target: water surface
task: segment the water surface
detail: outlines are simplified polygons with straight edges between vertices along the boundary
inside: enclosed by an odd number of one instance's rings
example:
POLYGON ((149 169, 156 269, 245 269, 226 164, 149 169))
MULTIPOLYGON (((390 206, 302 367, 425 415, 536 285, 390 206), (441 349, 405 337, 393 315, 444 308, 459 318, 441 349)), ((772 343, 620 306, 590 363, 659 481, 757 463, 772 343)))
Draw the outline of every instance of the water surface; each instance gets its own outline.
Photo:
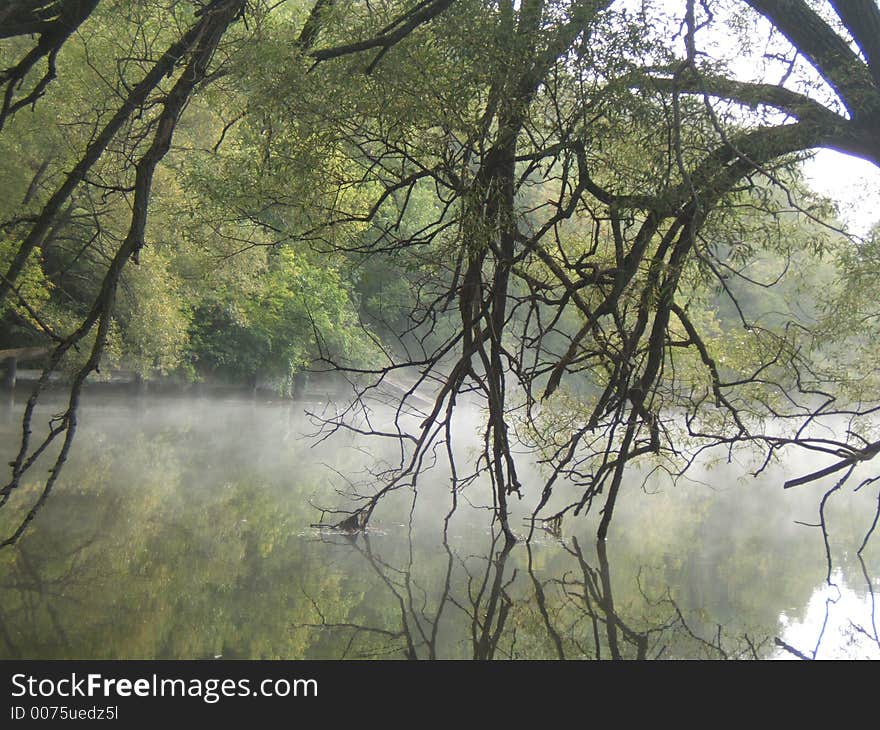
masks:
MULTIPOLYGON (((480 484, 469 487, 444 532, 450 498, 448 477, 439 468, 420 482, 419 494, 401 490, 379 509, 365 535, 349 536, 310 527, 321 516, 316 507, 344 505, 335 493, 382 457, 378 447, 352 435, 315 445, 301 404, 242 399, 213 400, 191 397, 109 397, 90 394, 83 405, 75 448, 51 498, 15 548, 0 550, 0 655, 4 658, 128 659, 547 658, 880 658, 874 591, 878 589, 880 535, 856 555, 876 506, 878 488, 840 492, 828 504, 832 574, 820 530, 800 523, 815 523, 823 485, 782 491, 787 464, 772 468, 759 480, 741 480, 748 466, 736 463, 695 473, 695 482, 670 485, 658 477, 625 485, 608 541, 596 545, 597 515, 565 522, 561 536, 543 533, 506 551, 491 525, 480 484)), ((48 462, 36 469, 0 516, 4 537, 38 490, 48 462)), ((17 446, 20 407, 0 414, 0 455, 8 461, 17 446)), ((40 407, 38 426, 61 407, 52 401, 40 407)), ((525 502, 541 490, 536 477, 525 502)), ((526 532, 524 503, 516 519, 526 532)))

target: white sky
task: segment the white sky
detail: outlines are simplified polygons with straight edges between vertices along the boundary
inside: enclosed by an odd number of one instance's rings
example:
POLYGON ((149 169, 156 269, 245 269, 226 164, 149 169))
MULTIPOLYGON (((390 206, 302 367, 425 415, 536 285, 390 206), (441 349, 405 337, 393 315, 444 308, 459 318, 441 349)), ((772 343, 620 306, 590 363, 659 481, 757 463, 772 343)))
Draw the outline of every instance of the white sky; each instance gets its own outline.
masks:
POLYGON ((853 233, 864 237, 873 224, 880 222, 880 169, 863 160, 829 150, 820 150, 814 159, 804 164, 804 171, 808 182, 815 191, 838 202, 841 218, 853 233))
MULTIPOLYGON (((850 233, 864 237, 873 225, 880 222, 880 168, 863 160, 829 150, 821 150, 803 166, 806 180, 816 192, 837 202, 841 219, 850 233)), ((790 45, 778 38, 768 43, 771 25, 754 13, 754 27, 733 31, 736 25, 726 25, 725 18, 731 11, 742 8, 738 2, 717 2, 711 6, 716 20, 698 32, 698 48, 709 52, 713 58, 725 59, 736 79, 778 83, 787 67, 778 60, 768 56, 768 52, 790 53, 790 45)), ((676 33, 683 53, 683 40, 680 33, 685 2, 662 0, 617 0, 615 7, 624 8, 635 14, 642 7, 648 7, 654 22, 663 24, 669 32, 676 33)), ((816 98, 817 89, 805 90, 819 78, 805 60, 800 59, 786 86, 807 93, 816 98)), ((827 87, 824 93, 818 89, 818 98, 824 103, 833 103, 834 93, 827 87)), ((825 14, 833 21, 834 11, 828 6, 825 14)))
MULTIPOLYGON (((808 183, 816 192, 837 202, 841 220, 850 232, 859 236, 865 236, 873 225, 880 222, 880 168, 861 159, 830 150, 818 150, 815 157, 804 165, 804 173, 808 183)), ((769 44, 766 40, 770 36, 769 23, 755 15, 754 45, 732 33, 726 35, 717 31, 726 27, 723 23, 711 25, 700 33, 698 42, 718 56, 726 59, 735 76, 747 80, 777 83, 787 67, 778 60, 768 56, 768 51, 790 56, 790 45, 778 38, 769 44)), ((804 92, 831 106, 835 104, 833 92, 828 87, 824 91, 811 85, 820 80, 814 70, 804 59, 800 59, 786 86, 804 92)), ((726 12, 723 5, 715 5, 716 17, 721 18, 726 12)), ((829 6, 824 9, 832 22, 835 16, 829 6)))

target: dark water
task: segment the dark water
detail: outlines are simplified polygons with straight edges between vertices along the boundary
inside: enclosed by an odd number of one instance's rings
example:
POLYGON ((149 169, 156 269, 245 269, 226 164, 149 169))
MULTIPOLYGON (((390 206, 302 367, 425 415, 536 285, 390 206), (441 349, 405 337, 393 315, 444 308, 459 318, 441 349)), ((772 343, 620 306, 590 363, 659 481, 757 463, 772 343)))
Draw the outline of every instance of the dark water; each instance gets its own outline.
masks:
MULTIPOLYGON (((791 658, 797 653, 820 658, 880 658, 874 591, 880 590, 880 534, 857 556, 876 507, 877 487, 842 490, 829 501, 831 579, 821 531, 798 523, 815 523, 823 485, 784 492, 782 465, 759 480, 740 481, 747 466, 734 464, 698 472, 693 483, 672 485, 656 477, 625 486, 607 543, 595 544, 596 515, 567 522, 560 537, 543 534, 506 552, 491 527, 481 484, 470 486, 444 533, 443 524, 450 505, 449 482, 440 469, 422 481, 417 498, 409 491, 398 492, 378 511, 368 533, 355 538, 309 527, 321 516, 314 505, 340 505, 333 492, 381 458, 372 445, 359 438, 332 439, 316 447, 304 435, 314 430, 297 405, 239 400, 90 398, 84 403, 76 446, 52 497, 17 547, 0 550, 0 657, 7 658, 668 658, 791 658)), ((3 538, 35 495, 47 461, 0 514, 3 538)), ((0 454, 6 462, 18 444, 18 410, 0 414, 0 454)), ((39 423, 60 407, 43 406, 39 423)))

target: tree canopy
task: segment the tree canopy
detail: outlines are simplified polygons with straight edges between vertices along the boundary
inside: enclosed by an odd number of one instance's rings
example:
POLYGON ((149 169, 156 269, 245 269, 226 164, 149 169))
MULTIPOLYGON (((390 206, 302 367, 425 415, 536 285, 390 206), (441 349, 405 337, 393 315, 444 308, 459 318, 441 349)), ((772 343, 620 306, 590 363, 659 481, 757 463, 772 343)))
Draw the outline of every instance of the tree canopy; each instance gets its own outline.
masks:
POLYGON ((876 425, 876 299, 871 290, 879 229, 863 239, 844 230, 830 205, 803 185, 797 164, 815 148, 831 148, 880 165, 880 10, 875 0, 817 1, 430 0, 407 2, 217 0, 170 3, 154 0, 11 0, 0 12, 0 144, 3 148, 0 303, 6 341, 50 342, 53 351, 25 408, 21 443, 0 501, 5 506, 41 453, 58 448, 41 492, 4 544, 14 543, 45 502, 73 443, 79 398, 86 379, 109 358, 139 371, 270 375, 283 384, 307 364, 346 372, 355 390, 349 405, 321 423, 323 436, 346 429, 399 443, 399 463, 378 466, 339 524, 364 525, 387 492, 415 485, 420 471, 440 458, 451 471, 451 502, 479 476, 488 476, 496 518, 511 541, 510 499, 529 498, 534 524, 553 524, 601 503, 600 537, 606 536, 626 470, 636 465, 682 475, 699 455, 748 448, 759 453, 758 472, 783 450, 802 448, 828 457, 821 471, 793 476, 786 486, 833 476, 835 489, 880 451, 876 425), (69 406, 36 437, 31 431, 35 406, 54 371, 70 370, 69 406), (461 459, 458 416, 469 403, 483 410, 477 458, 461 459), (520 454, 524 449, 543 464, 540 494, 525 493, 520 454), (391 381, 405 394, 379 417, 380 387, 391 381))

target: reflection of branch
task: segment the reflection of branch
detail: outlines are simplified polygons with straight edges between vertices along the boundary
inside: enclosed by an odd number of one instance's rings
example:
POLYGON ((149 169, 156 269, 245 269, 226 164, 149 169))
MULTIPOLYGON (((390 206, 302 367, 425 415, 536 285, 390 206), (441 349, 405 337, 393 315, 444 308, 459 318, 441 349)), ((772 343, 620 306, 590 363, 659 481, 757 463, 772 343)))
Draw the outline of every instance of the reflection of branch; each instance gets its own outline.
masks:
POLYGON ((781 648, 800 659, 810 661, 812 658, 807 656, 784 641, 777 636, 774 640, 775 645, 781 648))
MULTIPOLYGON (((350 630, 353 632, 345 648, 342 652, 340 658, 346 658, 357 636, 361 634, 374 634, 394 639, 398 639, 403 635, 403 631, 396 632, 380 628, 367 626, 351 622, 327 622, 322 615, 320 623, 310 623, 292 624, 291 629, 350 630)), ((306 597, 315 604, 314 600, 306 593, 306 597)))
MULTIPOLYGON (((860 554, 858 558, 865 583, 866 598, 870 603, 870 623, 867 628, 857 623, 851 618, 846 619, 849 629, 848 637, 851 643, 856 643, 859 635, 880 648, 880 633, 877 628, 875 595, 871 577, 860 554)), ((814 646, 809 655, 796 649, 778 637, 773 642, 779 647, 798 658, 806 660, 814 660, 818 658, 831 617, 831 607, 837 605, 840 598, 839 588, 837 598, 826 597, 824 616, 814 646)), ((829 578, 828 584, 836 588, 836 584, 831 583, 829 578)), ((833 644, 830 648, 834 650, 836 648, 833 644)))
MULTIPOLYGON (((320 619, 319 623, 296 624, 293 628, 334 629, 352 632, 343 651, 347 656, 359 636, 371 634, 403 641, 403 646, 398 645, 395 651, 400 651, 409 659, 425 658, 431 660, 441 658, 442 646, 438 644, 441 620, 447 604, 453 605, 469 618, 473 659, 492 659, 497 655, 500 639, 504 636, 513 603, 506 590, 516 577, 516 570, 510 577, 506 577, 506 563, 514 544, 505 541, 494 557, 487 560, 485 572, 478 576, 470 572, 464 561, 456 557, 448 542, 448 532, 443 532, 443 546, 447 557, 440 594, 432 606, 428 606, 428 593, 413 578, 414 545, 413 538, 413 521, 411 512, 408 536, 407 563, 400 567, 391 565, 374 552, 367 532, 352 537, 346 546, 355 550, 364 558, 387 589, 397 607, 401 627, 398 631, 348 621, 328 621, 314 600, 307 595, 320 619), (452 590, 454 582, 456 564, 464 570, 468 589, 466 602, 455 597, 452 590)), ((493 554, 500 538, 499 534, 493 534, 489 554, 493 554)))
MULTIPOLYGON (((860 560, 863 552, 880 519, 880 491, 878 491, 877 500, 877 504, 871 525, 867 531, 863 540, 857 552, 860 560)), ((868 485, 880 480, 880 476, 864 480, 855 490, 856 491, 868 485)))
POLYGON ((853 626, 856 629, 862 632, 880 648, 880 632, 878 632, 876 613, 876 600, 872 581, 860 551, 858 555, 858 559, 864 576, 867 593, 870 598, 870 604, 871 608, 870 612, 871 630, 870 632, 861 627, 853 626))
POLYGON ((22 658, 22 653, 20 648, 14 642, 7 628, 5 617, 0 607, 0 637, 8 648, 8 656, 14 659, 18 659, 22 658))
MULTIPOLYGON (((62 620, 67 616, 78 615, 87 610, 73 588, 93 586, 93 576, 86 576, 77 568, 84 553, 92 551, 102 532, 99 528, 93 533, 71 546, 68 540, 46 542, 33 549, 30 544, 23 545, 17 552, 11 564, 10 574, 0 584, 0 592, 9 600, 15 591, 18 595, 18 612, 24 611, 24 624, 34 628, 38 634, 23 642, 29 651, 34 651, 36 637, 47 638, 50 632, 40 624, 38 616, 42 611, 47 615, 58 644, 64 647, 69 655, 73 647, 62 620), (45 559, 47 555, 65 567, 64 571, 53 570, 50 578, 45 559), (63 601, 68 608, 58 610, 63 601)), ((8 647, 10 656, 22 658, 22 650, 13 639, 14 634, 22 635, 22 622, 15 622, 12 634, 7 628, 7 616, 0 612, 0 637, 8 647)), ((16 619, 16 612, 12 611, 11 619, 16 619)))
POLYGON ((566 550, 576 558, 583 574, 583 593, 582 597, 587 613, 593 619, 596 659, 601 658, 601 647, 597 631, 599 624, 604 624, 607 643, 612 659, 619 660, 626 658, 622 654, 618 630, 623 636, 624 640, 633 645, 636 650, 635 660, 647 659, 648 636, 652 631, 640 632, 636 631, 626 624, 615 612, 609 563, 607 559, 606 544, 604 540, 597 541, 597 555, 599 563, 599 571, 595 570, 588 565, 584 558, 582 550, 576 538, 572 537, 572 548, 566 550), (595 602, 598 612, 593 606, 595 602))
MULTIPOLYGON (((512 603, 505 589, 515 578, 516 570, 507 583, 503 583, 506 562, 514 544, 506 540, 493 561, 488 561, 485 577, 489 577, 490 573, 494 573, 485 607, 485 612, 480 617, 480 604, 481 590, 473 604, 472 623, 473 659, 482 660, 494 658, 512 603)), ((494 536, 492 548, 494 549, 498 537, 494 536)))
MULTIPOLYGON (((406 654, 407 658, 415 658, 413 645, 406 621, 402 621, 402 628, 397 631, 351 622, 336 622, 328 621, 317 602, 303 589, 303 593, 309 600, 320 619, 320 623, 293 624, 291 628, 296 629, 306 628, 317 629, 331 629, 348 630, 352 632, 345 646, 340 654, 341 659, 347 657, 359 635, 364 634, 372 634, 396 640, 404 638, 407 646, 406 654)), ((376 564, 373 559, 367 541, 367 549, 363 550, 357 546, 353 536, 349 544, 355 547, 360 554, 365 556, 375 569, 376 564)), ((379 652, 372 652, 368 655, 361 654, 358 656, 376 656, 398 650, 400 646, 394 646, 392 650, 379 652)), ((395 595, 400 598, 390 581, 384 580, 395 595)), ((382 578, 386 577, 379 572, 382 578)), ((364 540, 369 541, 365 535, 364 540)))
POLYGON ((534 571, 532 549, 530 541, 526 546, 528 553, 528 573, 532 580, 535 591, 535 597, 546 629, 555 647, 558 658, 562 660, 566 658, 561 638, 556 630, 552 625, 546 605, 546 599, 542 583, 538 579, 534 571))

